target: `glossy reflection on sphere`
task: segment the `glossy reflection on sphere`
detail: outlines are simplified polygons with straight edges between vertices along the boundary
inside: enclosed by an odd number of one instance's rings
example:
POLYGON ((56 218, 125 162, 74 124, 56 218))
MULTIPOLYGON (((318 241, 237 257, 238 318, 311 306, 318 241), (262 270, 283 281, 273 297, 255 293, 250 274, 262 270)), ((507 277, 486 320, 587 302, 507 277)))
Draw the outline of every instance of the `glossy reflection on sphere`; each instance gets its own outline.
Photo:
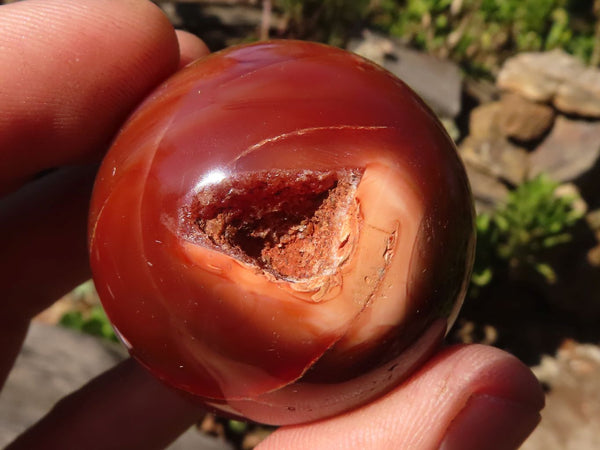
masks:
POLYGON ((232 48, 197 61, 166 81, 141 105, 121 131, 101 167, 92 202, 89 240, 94 278, 105 309, 131 354, 161 380, 198 397, 202 402, 225 413, 271 424, 298 423, 333 415, 373 400, 398 384, 436 349, 454 319, 464 295, 473 255, 473 210, 466 176, 450 139, 428 108, 397 78, 355 55, 334 48, 306 42, 276 41, 232 48))

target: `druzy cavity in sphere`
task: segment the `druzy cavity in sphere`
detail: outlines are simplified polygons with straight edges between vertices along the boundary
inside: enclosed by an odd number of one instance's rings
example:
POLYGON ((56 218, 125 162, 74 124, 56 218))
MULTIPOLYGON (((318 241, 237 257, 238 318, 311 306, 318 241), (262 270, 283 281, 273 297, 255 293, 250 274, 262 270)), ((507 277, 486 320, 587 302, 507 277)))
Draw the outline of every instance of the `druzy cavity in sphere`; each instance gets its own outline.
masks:
POLYGON ((473 256, 474 218, 468 182, 452 142, 434 115, 410 89, 391 74, 353 54, 324 45, 293 41, 273 41, 231 48, 195 62, 164 82, 135 112, 118 135, 99 172, 92 201, 89 241, 94 279, 106 312, 135 359, 166 383, 196 396, 200 402, 227 414, 273 424, 299 423, 333 415, 366 403, 389 391, 435 351, 454 319, 464 296, 473 256))

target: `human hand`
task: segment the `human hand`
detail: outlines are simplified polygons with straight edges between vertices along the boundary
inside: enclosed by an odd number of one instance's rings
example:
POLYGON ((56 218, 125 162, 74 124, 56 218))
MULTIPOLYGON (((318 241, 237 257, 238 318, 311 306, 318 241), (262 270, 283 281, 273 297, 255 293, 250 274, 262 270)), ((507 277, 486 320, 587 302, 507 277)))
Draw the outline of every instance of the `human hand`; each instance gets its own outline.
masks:
MULTIPOLYGON (((206 53, 206 48, 189 34, 176 34, 157 8, 143 1, 31 1, 0 7, 0 68, 0 149, 3 163, 0 167, 0 192, 7 194, 0 204, 0 228, 7 244, 0 255, 2 298, 2 354, 0 358, 0 379, 4 380, 22 342, 30 318, 68 290, 90 276, 85 245, 87 206, 95 169, 80 165, 98 161, 122 122, 143 97, 181 65, 206 53), (30 182, 35 174, 51 168, 60 168, 45 176, 30 182)), ((445 349, 404 384, 372 404, 343 415, 311 424, 280 428, 261 445, 261 449, 325 448, 394 449, 437 449, 444 438, 448 449, 515 449, 537 423, 544 396, 531 372, 514 358, 498 350, 478 345, 445 349)), ((162 385, 130 360, 96 379, 58 404, 44 419, 26 432, 11 448, 160 449, 197 420, 203 412, 190 399, 162 385)))
MULTIPOLYGON (((123 121, 153 88, 183 65, 209 51, 200 41, 184 33, 176 34, 160 10, 149 2, 137 1, 30 1, 0 6, 0 196, 0 232, 5 238, 0 252, 1 322, 0 380, 3 384, 21 345, 31 318, 69 290, 90 277, 86 244, 88 206, 96 165, 123 121), (50 168, 56 170, 34 180, 35 175, 50 168)), ((166 388, 132 361, 127 361, 63 401, 45 418, 14 444, 13 448, 151 449, 163 447, 197 420, 202 410, 166 388)))

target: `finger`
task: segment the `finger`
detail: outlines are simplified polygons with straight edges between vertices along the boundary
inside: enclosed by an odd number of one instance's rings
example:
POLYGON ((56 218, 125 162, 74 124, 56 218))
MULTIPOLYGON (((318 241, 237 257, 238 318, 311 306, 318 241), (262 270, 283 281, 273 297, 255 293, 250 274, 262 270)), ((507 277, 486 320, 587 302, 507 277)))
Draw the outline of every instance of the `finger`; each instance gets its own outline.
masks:
POLYGON ((177 30, 176 32, 179 45, 180 56, 179 65, 180 68, 201 57, 208 55, 211 52, 203 41, 193 34, 182 30, 177 30))
POLYGON ((78 284, 89 278, 90 272, 87 262, 86 234, 87 224, 87 210, 95 173, 95 166, 85 166, 60 169, 28 185, 17 192, 0 200, 0 235, 11 238, 5 240, 0 255, 0 288, 2 292, 0 307, 3 316, 30 318, 78 284))
MULTIPOLYGON (((175 69, 178 61, 178 48, 173 29, 157 8, 143 1, 32 1, 0 6, 0 68, 0 120, 0 192, 39 170, 100 155, 121 121, 151 88, 175 69)), ((86 220, 91 180, 90 172, 82 178, 68 172, 57 172, 6 198, 0 204, 0 225, 5 244, 0 255, 0 311, 3 325, 0 335, 3 351, 0 361, 0 385, 3 381, 26 331, 29 318, 89 275, 85 242, 86 220)))
POLYGON ((481 346, 464 346, 446 349, 400 387, 376 402, 341 416, 307 425, 280 428, 259 446, 260 450, 317 448, 336 449, 419 449, 469 450, 473 449, 508 450, 516 449, 535 427, 540 419, 539 413, 544 403, 543 392, 530 370, 514 357, 497 349, 481 346))
POLYGON ((73 168, 58 170, 31 183, 0 201, 0 236, 5 237, 0 255, 0 324, 0 337, 2 344, 0 358, 0 387, 12 365, 24 338, 30 318, 90 276, 86 245, 87 211, 96 167, 73 168))
POLYGON ((190 400, 159 382, 132 360, 128 360, 90 382, 82 388, 59 402, 47 415, 18 438, 5 450, 34 449, 61 449, 76 448, 92 450, 128 449, 132 450, 141 449, 145 450, 162 449, 202 417, 202 410, 190 400))
POLYGON ((92 1, 70 0, 32 0, 0 6, 0 68, 0 133, 0 193, 13 189, 21 182, 41 170, 100 157, 125 118, 152 88, 177 69, 179 58, 178 44, 173 28, 160 10, 150 2, 139 0, 102 0, 92 1))

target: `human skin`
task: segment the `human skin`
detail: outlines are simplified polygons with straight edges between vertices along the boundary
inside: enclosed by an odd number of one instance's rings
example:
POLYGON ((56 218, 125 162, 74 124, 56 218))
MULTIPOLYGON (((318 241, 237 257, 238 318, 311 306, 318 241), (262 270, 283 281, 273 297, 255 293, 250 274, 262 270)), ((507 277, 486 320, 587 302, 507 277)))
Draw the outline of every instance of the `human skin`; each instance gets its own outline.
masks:
MULTIPOLYGON (((89 276, 86 246, 86 219, 94 169, 80 164, 98 162, 125 118, 155 86, 189 61, 204 54, 206 47, 189 35, 181 36, 181 52, 177 35, 159 10, 145 1, 29 1, 0 7, 0 125, 0 191, 5 196, 0 202, 0 228, 6 241, 0 258, 2 336, 0 362, 1 380, 5 380, 21 345, 31 318, 89 276), (34 179, 35 174, 50 168, 59 168, 48 175, 34 179)), ((262 444, 261 449, 304 448, 404 448, 419 449, 438 448, 444 439, 446 448, 515 448, 537 424, 544 396, 530 370, 512 356, 491 347, 463 346, 443 349, 405 383, 378 401, 346 414, 307 425, 281 428, 262 444)), ((192 400, 162 385, 132 361, 126 361, 60 402, 46 417, 26 431, 10 448, 70 448, 75 442, 79 448, 162 448, 196 421, 204 412, 192 400)))

